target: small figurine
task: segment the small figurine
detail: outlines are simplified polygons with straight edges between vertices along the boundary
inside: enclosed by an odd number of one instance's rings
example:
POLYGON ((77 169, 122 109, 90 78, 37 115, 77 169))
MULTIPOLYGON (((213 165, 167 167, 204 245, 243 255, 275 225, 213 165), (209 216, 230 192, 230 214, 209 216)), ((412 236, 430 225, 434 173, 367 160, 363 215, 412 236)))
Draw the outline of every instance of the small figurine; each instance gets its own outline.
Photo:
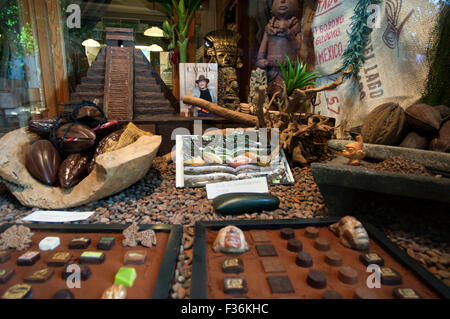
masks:
POLYGON ((242 231, 238 228, 234 226, 228 226, 221 229, 213 245, 213 249, 215 252, 232 253, 242 253, 247 251, 250 249, 247 243, 244 235, 242 231))
POLYGON ((342 155, 347 158, 349 159, 348 165, 352 165, 357 166, 359 165, 361 160, 365 157, 366 153, 362 150, 363 146, 363 141, 361 135, 356 136, 356 142, 352 142, 346 145, 345 146, 345 150, 343 150, 342 155))
POLYGON ((339 238, 339 242, 346 247, 349 248, 362 251, 369 249, 369 237, 366 230, 365 230, 360 221, 358 221, 355 217, 349 216, 345 216, 336 223, 329 226, 329 229, 339 238))
POLYGON ((0 236, 0 250, 7 250, 11 248, 14 248, 18 250, 26 250, 31 246, 32 242, 31 238, 34 234, 29 228, 21 225, 20 226, 14 225, 9 228, 4 232, 0 236))

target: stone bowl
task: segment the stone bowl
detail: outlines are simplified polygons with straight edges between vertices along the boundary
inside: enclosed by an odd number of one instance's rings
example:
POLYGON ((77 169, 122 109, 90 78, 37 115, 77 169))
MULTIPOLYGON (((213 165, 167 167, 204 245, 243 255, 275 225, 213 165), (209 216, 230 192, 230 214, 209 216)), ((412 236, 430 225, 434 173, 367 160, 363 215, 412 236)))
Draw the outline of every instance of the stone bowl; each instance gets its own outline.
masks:
POLYGON ((23 206, 36 207, 43 209, 62 209, 80 206, 115 194, 127 188, 137 182, 147 174, 157 153, 162 140, 161 136, 142 136, 136 142, 118 150, 100 155, 97 159, 94 170, 77 185, 67 190, 58 187, 46 186, 31 176, 25 166, 25 157, 27 149, 32 143, 40 138, 35 134, 28 132, 27 128, 22 128, 10 132, 0 139, 0 184, 3 183, 6 187, 19 201, 23 206))

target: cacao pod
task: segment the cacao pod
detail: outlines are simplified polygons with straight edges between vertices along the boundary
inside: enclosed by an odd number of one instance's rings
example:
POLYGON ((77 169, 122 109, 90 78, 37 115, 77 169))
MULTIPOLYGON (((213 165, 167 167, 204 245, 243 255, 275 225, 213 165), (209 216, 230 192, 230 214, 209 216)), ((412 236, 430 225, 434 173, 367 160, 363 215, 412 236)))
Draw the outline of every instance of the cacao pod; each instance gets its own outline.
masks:
POLYGON ((96 136, 94 132, 88 127, 80 124, 73 124, 69 123, 62 126, 56 131, 56 137, 58 145, 61 145, 63 151, 67 153, 76 153, 81 152, 90 148, 95 144, 96 136))
POLYGON ((440 112, 441 116, 442 119, 447 118, 449 115, 450 117, 450 107, 449 107, 445 105, 440 105, 433 108, 437 109, 440 112))
POLYGON ((441 122, 441 115, 439 111, 433 107, 425 104, 417 104, 409 107, 406 111, 406 115, 407 121, 411 129, 419 133, 426 134, 435 134, 439 130, 441 122))
POLYGON ((119 141, 121 135, 124 131, 123 129, 118 131, 117 131, 110 134, 106 137, 101 140, 96 149, 93 157, 88 166, 88 173, 91 173, 95 166, 96 158, 104 152, 106 146, 110 143, 119 141))
POLYGON ((414 132, 410 132, 405 138, 401 144, 400 143, 400 147, 410 148, 419 149, 425 150, 428 149, 429 144, 427 138, 424 137, 414 132))
POLYGON ((61 164, 59 168, 58 174, 59 180, 61 187, 68 189, 79 183, 83 179, 87 176, 88 157, 77 153, 78 154, 70 154, 61 164))
POLYGON ((102 139, 108 135, 118 130, 119 128, 119 123, 116 121, 111 121, 106 123, 105 123, 96 127, 92 129, 95 133, 97 137, 98 140, 102 139))
POLYGON ((365 119, 361 131, 362 136, 365 143, 388 145, 398 145, 403 137, 406 126, 406 119, 404 110, 397 103, 386 103, 376 107, 365 119))
POLYGON ((61 159, 59 153, 51 142, 47 140, 39 140, 34 143, 31 146, 27 151, 26 156, 26 160, 25 165, 30 174, 35 178, 47 185, 53 185, 57 184, 58 178, 58 170, 60 165, 61 159))
POLYGON ((44 138, 48 138, 50 135, 53 129, 57 127, 66 123, 67 123, 67 120, 63 118, 59 119, 52 119, 48 118, 50 119, 34 120, 30 119, 28 123, 28 127, 31 132, 35 133, 44 138))
POLYGON ((91 106, 84 106, 75 111, 74 117, 76 121, 81 123, 90 127, 94 127, 98 125, 103 121, 104 121, 104 115, 100 110, 95 107, 91 106))
POLYGON ((447 120, 442 126, 439 132, 439 136, 437 138, 433 139, 431 143, 430 144, 430 150, 434 151, 445 152, 450 152, 450 120, 447 120))

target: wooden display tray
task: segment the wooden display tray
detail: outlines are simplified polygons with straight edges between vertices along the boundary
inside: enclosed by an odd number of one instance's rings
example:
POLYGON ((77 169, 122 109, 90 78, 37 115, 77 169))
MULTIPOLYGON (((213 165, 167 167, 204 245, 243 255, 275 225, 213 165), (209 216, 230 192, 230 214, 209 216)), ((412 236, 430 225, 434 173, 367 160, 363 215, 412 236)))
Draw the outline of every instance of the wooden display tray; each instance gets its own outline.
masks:
MULTIPOLYGON (((327 226, 336 222, 340 219, 303 219, 299 220, 265 221, 253 220, 210 222, 197 222, 195 228, 194 250, 191 293, 191 299, 222 299, 236 297, 245 297, 257 299, 321 299, 323 294, 327 290, 337 290, 345 299, 353 297, 355 288, 366 287, 365 280, 371 273, 366 272, 366 267, 359 260, 360 252, 342 246, 327 226), (339 252, 344 260, 342 266, 351 266, 357 270, 359 280, 357 285, 346 285, 337 280, 338 267, 329 266, 324 261, 325 252, 318 252, 313 246, 314 239, 305 237, 303 228, 313 226, 319 228, 320 236, 329 239, 331 245, 331 249, 339 252), (250 251, 243 254, 233 254, 215 253, 211 247, 219 230, 227 225, 234 225, 242 230, 250 247, 250 251), (249 231, 255 230, 266 231, 271 239, 270 244, 274 245, 280 259, 287 272, 277 273, 265 273, 261 263, 262 259, 271 257, 259 257, 256 252, 255 244, 249 231), (281 239, 279 230, 286 227, 293 228, 297 238, 303 242, 303 250, 313 255, 313 266, 309 268, 301 268, 294 263, 296 254, 287 250, 287 241, 281 239), (246 278, 249 293, 240 296, 226 295, 223 291, 223 278, 241 276, 246 278), (266 278, 270 276, 288 276, 296 293, 272 294, 266 278), (327 287, 323 289, 316 289, 309 286, 306 282, 306 277, 309 269, 318 269, 324 271, 327 277, 327 287), (240 274, 226 274, 221 271, 221 264, 223 260, 230 257, 238 257, 242 259, 244 264, 244 272, 240 274)), ((399 287, 411 287, 424 294, 423 298, 450 298, 450 290, 446 285, 399 248, 380 231, 370 224, 362 222, 371 239, 370 250, 377 252, 385 259, 385 266, 391 267, 399 272, 403 278, 403 284, 394 286, 381 285, 381 289, 373 289, 379 299, 392 299, 392 289, 399 287)))
MULTIPOLYGON (((116 224, 109 225, 89 224, 20 224, 29 228, 34 232, 32 246, 23 252, 10 249, 11 257, 6 263, 0 264, 0 267, 9 267, 15 269, 15 274, 6 284, 0 284, 0 298, 9 287, 23 282, 27 273, 36 268, 47 266, 47 261, 54 252, 63 251, 70 251, 73 255, 72 261, 68 264, 77 263, 77 259, 83 251, 100 251, 106 253, 106 259, 102 265, 88 265, 92 273, 91 277, 86 281, 81 281, 81 288, 72 288, 71 291, 75 294, 75 298, 88 299, 95 299, 100 298, 103 291, 114 283, 114 277, 120 267, 134 267, 137 272, 137 278, 133 286, 127 289, 129 299, 165 299, 169 298, 182 238, 182 227, 178 225, 140 225, 140 231, 150 229, 155 231, 158 241, 156 246, 149 248, 140 245, 133 247, 122 247, 122 231, 130 225, 116 224), (143 265, 123 265, 124 252, 132 250, 147 250, 147 262, 143 265), (32 250, 39 251, 41 255, 40 260, 32 266, 17 266, 16 261, 21 254, 32 250), (39 241, 46 236, 60 236, 61 244, 52 251, 41 251, 38 247, 39 241), (91 243, 87 249, 68 249, 68 242, 72 237, 85 236, 91 238, 91 243), (115 246, 110 250, 97 250, 98 239, 103 236, 115 236, 115 246), (108 270, 108 262, 111 266, 108 270)), ((55 271, 51 279, 45 283, 30 284, 33 288, 33 299, 48 299, 58 290, 67 288, 65 281, 61 278, 61 274, 64 267, 51 267, 55 271)), ((2 233, 13 224, 0 225, 0 233, 2 233)))

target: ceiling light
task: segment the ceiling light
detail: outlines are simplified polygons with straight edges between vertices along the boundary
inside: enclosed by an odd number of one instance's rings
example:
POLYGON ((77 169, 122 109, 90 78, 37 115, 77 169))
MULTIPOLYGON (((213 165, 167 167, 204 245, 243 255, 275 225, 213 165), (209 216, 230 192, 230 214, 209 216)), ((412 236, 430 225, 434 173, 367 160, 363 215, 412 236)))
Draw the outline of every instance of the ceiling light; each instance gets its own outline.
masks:
POLYGON ((146 30, 145 30, 144 34, 145 36, 154 37, 164 37, 163 30, 158 27, 152 27, 146 30))
POLYGON ((163 50, 163 48, 158 45, 154 44, 153 43, 150 47, 149 45, 149 51, 154 52, 162 52, 163 50))
POLYGON ((99 47, 101 46, 99 42, 95 40, 91 39, 86 39, 88 40, 83 41, 82 45, 86 47, 99 47))

